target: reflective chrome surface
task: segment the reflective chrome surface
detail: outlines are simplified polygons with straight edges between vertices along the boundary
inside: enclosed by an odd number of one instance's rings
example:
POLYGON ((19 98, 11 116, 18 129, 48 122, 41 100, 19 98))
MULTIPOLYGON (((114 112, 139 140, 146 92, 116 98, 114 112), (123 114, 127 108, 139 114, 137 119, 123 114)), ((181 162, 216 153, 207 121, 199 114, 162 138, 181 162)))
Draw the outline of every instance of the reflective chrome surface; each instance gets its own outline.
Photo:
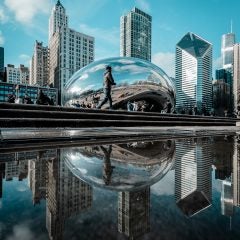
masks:
POLYGON ((171 140, 166 141, 150 142, 136 142, 125 144, 81 147, 76 148, 62 149, 62 155, 63 159, 69 168, 75 176, 89 183, 100 187, 104 187, 120 191, 127 190, 129 191, 141 187, 151 185, 159 180, 170 170, 173 165, 173 160, 175 152, 175 143, 171 140))
MULTIPOLYGON (((134 101, 139 102, 140 105, 145 105, 145 111, 161 111, 168 99, 174 107, 175 99, 175 91, 173 82, 162 69, 147 61, 141 59, 126 57, 119 57, 117 58, 110 58, 97 61, 92 63, 76 72, 66 84, 63 96, 63 104, 66 106, 72 106, 78 102, 81 105, 85 107, 95 107, 100 100, 104 98, 103 89, 103 74, 107 65, 112 66, 112 74, 116 84, 112 89, 113 109, 127 109, 127 101, 134 101)), ((108 108, 108 103, 103 106, 103 108, 108 108)))

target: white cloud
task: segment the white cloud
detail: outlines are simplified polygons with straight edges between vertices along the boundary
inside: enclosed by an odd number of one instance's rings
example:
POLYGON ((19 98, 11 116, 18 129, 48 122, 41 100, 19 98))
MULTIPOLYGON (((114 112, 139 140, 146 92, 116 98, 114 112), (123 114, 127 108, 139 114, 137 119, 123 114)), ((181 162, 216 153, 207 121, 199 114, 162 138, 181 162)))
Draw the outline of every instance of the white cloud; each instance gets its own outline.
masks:
POLYGON ((162 69, 171 77, 175 77, 175 54, 170 52, 165 52, 167 53, 161 52, 157 52, 159 53, 154 54, 152 58, 152 62, 158 66, 162 69))
POLYGON ((223 68, 222 67, 222 59, 223 58, 219 57, 218 58, 213 60, 213 68, 214 70, 219 69, 223 68))
POLYGON ((20 56, 19 54, 19 59, 20 63, 26 65, 24 66, 29 66, 30 61, 31 57, 30 56, 25 54, 21 54, 20 56))
POLYGON ((151 11, 150 7, 149 2, 146 1, 148 0, 135 0, 137 7, 138 5, 140 9, 149 13, 151 11))
POLYGON ((6 16, 6 11, 1 5, 0 7, 0 23, 4 24, 4 23, 8 22, 9 19, 7 15, 6 16))
POLYGON ((45 13, 45 14, 49 13, 49 11, 51 7, 50 1, 48 0, 35 1, 31 0, 5 0, 4 3, 7 8, 12 12, 13 12, 17 21, 23 24, 32 24, 32 21, 37 14, 41 13, 45 13))
POLYGON ((3 45, 5 41, 4 37, 1 31, 0 32, 0 45, 3 45))

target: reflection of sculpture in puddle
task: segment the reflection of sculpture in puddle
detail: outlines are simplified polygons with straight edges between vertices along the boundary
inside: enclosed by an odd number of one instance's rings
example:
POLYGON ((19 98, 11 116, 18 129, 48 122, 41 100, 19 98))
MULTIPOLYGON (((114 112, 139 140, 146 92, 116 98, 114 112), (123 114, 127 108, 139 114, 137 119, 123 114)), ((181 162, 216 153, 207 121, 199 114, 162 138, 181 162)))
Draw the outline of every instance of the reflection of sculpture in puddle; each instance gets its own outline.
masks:
POLYGON ((109 145, 107 150, 104 146, 100 146, 101 149, 104 154, 103 172, 103 179, 106 185, 109 185, 111 181, 111 177, 113 170, 114 166, 111 166, 111 162, 110 158, 112 150, 112 145, 109 145))

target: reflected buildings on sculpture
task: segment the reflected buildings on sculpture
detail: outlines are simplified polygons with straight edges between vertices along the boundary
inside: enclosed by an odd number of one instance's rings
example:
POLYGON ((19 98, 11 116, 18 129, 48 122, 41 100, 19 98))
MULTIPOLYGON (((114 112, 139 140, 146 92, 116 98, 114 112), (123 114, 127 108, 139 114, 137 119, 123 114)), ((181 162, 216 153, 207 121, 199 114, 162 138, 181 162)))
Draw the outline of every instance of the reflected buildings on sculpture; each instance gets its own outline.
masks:
MULTIPOLYGON (((153 111, 160 112, 164 107, 167 101, 169 101, 173 107, 175 104, 175 88, 172 81, 162 69, 147 61, 140 59, 128 57, 120 57, 116 58, 110 58, 97 61, 94 62, 76 72, 66 84, 64 91, 63 101, 63 105, 68 106, 73 106, 77 104, 90 108, 95 108, 99 101, 104 98, 103 87, 103 75, 106 66, 112 66, 112 74, 117 85, 112 87, 112 92, 113 108, 127 110, 127 106, 128 102, 135 102, 139 104, 139 110, 144 111, 153 111)), ((107 104, 103 107, 108 108, 107 104)))

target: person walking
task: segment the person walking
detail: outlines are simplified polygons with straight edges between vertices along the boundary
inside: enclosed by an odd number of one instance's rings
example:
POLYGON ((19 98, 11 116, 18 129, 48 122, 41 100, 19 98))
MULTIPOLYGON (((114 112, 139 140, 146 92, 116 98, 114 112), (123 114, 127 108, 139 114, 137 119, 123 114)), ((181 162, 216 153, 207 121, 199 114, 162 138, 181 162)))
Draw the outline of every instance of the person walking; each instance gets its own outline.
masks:
POLYGON ((116 82, 115 84, 111 71, 112 73, 112 69, 111 66, 107 66, 106 69, 106 71, 104 73, 104 92, 105 96, 103 100, 98 104, 97 109, 101 109, 102 106, 108 101, 109 101, 109 109, 112 109, 112 104, 111 89, 112 85, 116 85, 116 82))

